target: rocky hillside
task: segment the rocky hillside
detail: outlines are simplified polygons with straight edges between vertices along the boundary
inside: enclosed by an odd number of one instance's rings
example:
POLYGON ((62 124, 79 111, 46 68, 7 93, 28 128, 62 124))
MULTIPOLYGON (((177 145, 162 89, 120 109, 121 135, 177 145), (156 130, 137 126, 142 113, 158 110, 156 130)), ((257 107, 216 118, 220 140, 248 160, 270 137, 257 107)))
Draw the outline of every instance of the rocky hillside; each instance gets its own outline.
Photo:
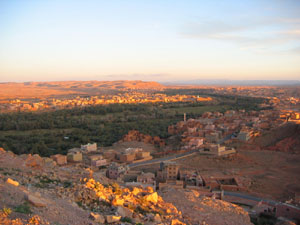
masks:
POLYGON ((195 224, 224 224, 223 220, 228 224, 250 224, 248 214, 240 207, 218 200, 200 197, 196 192, 191 192, 170 190, 166 192, 154 192, 152 188, 145 189, 135 188, 129 189, 106 178, 98 172, 94 172, 79 165, 58 166, 48 158, 42 158, 37 155, 15 155, 0 149, 0 224, 73 224, 77 225, 92 224, 195 224))
POLYGON ((262 148, 265 148, 269 150, 286 152, 295 153, 300 153, 300 125, 295 123, 289 122, 275 129, 265 133, 261 136, 255 139, 254 143, 262 148))
POLYGON ((161 138, 157 136, 153 137, 147 134, 143 134, 136 130, 131 130, 127 133, 129 134, 124 135, 120 142, 127 142, 136 141, 141 142, 153 144, 153 145, 163 147, 161 146, 165 146, 165 141, 161 139, 161 138))
POLYGON ((167 201, 174 204, 177 208, 177 209, 181 211, 187 224, 216 224, 239 225, 245 225, 252 224, 249 218, 248 213, 244 211, 241 207, 227 202, 209 198, 208 197, 200 196, 198 192, 193 190, 189 191, 180 190, 172 189, 166 189, 161 192, 162 197, 167 201))

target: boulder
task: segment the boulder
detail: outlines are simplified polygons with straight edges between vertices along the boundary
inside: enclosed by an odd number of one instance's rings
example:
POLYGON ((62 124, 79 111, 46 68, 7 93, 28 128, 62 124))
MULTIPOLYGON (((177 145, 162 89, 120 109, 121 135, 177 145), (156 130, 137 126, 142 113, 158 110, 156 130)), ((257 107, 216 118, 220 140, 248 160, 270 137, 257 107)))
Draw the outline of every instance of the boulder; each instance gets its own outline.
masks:
POLYGON ((91 212, 90 214, 90 218, 96 222, 99 223, 104 224, 105 223, 105 219, 104 216, 97 213, 95 213, 91 212))
POLYGON ((27 201, 33 205, 37 207, 45 207, 47 205, 45 201, 41 198, 31 194, 28 194, 27 197, 27 201))
POLYGON ((113 199, 112 204, 114 206, 122 206, 124 203, 124 199, 122 199, 115 197, 117 198, 113 199))
POLYGON ((145 198, 146 201, 151 202, 154 204, 156 204, 158 201, 158 196, 157 192, 153 192, 153 193, 146 195, 145 198))
POLYGON ((140 223, 141 225, 143 222, 143 221, 140 217, 136 217, 132 219, 133 223, 136 224, 140 223))
POLYGON ((133 214, 133 212, 129 209, 122 206, 118 206, 117 209, 118 216, 119 215, 123 217, 127 217, 131 218, 133 214))
POLYGON ((44 162, 44 161, 38 154, 34 154, 33 156, 29 154, 25 160, 25 165, 28 167, 39 167, 43 166, 44 162))
POLYGON ((177 219, 173 219, 171 223, 171 225, 186 225, 186 224, 182 222, 177 219))
POLYGON ((119 222, 121 218, 121 216, 109 215, 104 216, 106 217, 106 222, 108 223, 112 223, 119 222))
POLYGON ((19 186, 19 182, 15 181, 10 178, 9 177, 6 181, 6 183, 10 184, 14 186, 19 186))
POLYGON ((156 214, 153 219, 155 221, 153 222, 160 223, 162 222, 161 218, 159 214, 156 214))
POLYGON ((146 186, 146 191, 149 193, 153 193, 154 191, 152 187, 148 186, 147 188, 146 186))
POLYGON ((141 192, 139 188, 134 187, 132 191, 132 193, 133 195, 137 195, 141 192))

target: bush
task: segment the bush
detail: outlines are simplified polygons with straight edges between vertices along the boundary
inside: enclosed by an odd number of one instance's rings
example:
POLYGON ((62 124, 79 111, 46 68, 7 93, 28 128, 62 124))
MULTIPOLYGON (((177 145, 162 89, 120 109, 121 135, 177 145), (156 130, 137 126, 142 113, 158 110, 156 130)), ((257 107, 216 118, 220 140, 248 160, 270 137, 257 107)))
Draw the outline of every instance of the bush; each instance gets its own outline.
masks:
POLYGON ((123 217, 122 219, 121 217, 121 222, 133 223, 132 219, 128 217, 123 217))
POLYGON ((14 208, 14 211, 19 213, 28 214, 32 213, 32 212, 31 210, 28 202, 24 202, 24 203, 14 208))

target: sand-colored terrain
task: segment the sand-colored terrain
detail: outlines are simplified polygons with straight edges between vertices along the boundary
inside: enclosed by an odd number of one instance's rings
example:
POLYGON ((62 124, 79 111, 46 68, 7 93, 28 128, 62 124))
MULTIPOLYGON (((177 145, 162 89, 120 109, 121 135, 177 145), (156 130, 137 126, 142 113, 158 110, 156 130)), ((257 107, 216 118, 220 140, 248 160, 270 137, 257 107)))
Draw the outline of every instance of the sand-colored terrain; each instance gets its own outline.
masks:
MULTIPOLYGON (((229 157, 219 157, 200 154, 193 155, 176 161, 182 169, 197 170, 201 175, 212 176, 220 176, 227 175, 236 177, 248 184, 246 192, 252 195, 264 198, 282 201, 286 201, 294 198, 296 193, 300 194, 300 181, 299 177, 300 171, 300 155, 283 152, 276 152, 264 150, 260 151, 248 150, 247 151, 239 150, 238 153, 229 157)), ((155 164, 137 167, 136 169, 148 172, 156 172, 159 168, 159 164, 155 164)))
POLYGON ((44 98, 58 96, 81 95, 95 95, 118 90, 122 91, 125 90, 145 90, 149 89, 154 90, 161 90, 166 87, 156 82, 132 81, 58 81, 56 82, 36 82, 14 83, 13 82, 7 83, 0 83, 0 99, 11 99, 18 98, 22 99, 31 98, 44 98))
POLYGON ((181 166, 182 168, 186 168, 199 170, 201 174, 218 175, 222 175, 222 174, 238 176, 251 181, 251 185, 249 187, 249 193, 253 192, 254 194, 282 201, 288 200, 294 197, 296 193, 300 193, 300 182, 299 178, 300 170, 300 154, 292 154, 280 152, 264 151, 239 151, 239 153, 234 156, 221 158, 199 155, 183 159, 177 161, 181 166))

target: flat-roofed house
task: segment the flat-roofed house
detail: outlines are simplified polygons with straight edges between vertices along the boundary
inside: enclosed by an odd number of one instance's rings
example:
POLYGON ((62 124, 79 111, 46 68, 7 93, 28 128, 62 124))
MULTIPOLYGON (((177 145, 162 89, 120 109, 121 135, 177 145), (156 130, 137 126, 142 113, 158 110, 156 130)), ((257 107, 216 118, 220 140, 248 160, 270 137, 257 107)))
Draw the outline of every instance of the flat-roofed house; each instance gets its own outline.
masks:
POLYGON ((106 176, 111 179, 117 179, 120 175, 126 173, 124 172, 128 171, 128 167, 126 166, 120 165, 114 162, 110 164, 106 172, 106 176))
POLYGON ((134 161, 135 159, 135 155, 137 155, 133 152, 128 152, 130 153, 122 153, 117 155, 117 157, 120 161, 124 163, 128 163, 134 161))
POLYGON ((68 151, 67 157, 67 161, 70 162, 81 162, 82 160, 82 154, 79 149, 72 149, 68 151))
POLYGON ((140 151, 136 153, 136 158, 139 159, 149 158, 150 156, 150 152, 144 151, 140 151))
POLYGON ((107 164, 107 160, 103 158, 103 155, 102 155, 96 154, 98 155, 93 155, 89 156, 90 164, 91 166, 95 167, 106 166, 107 164))
POLYGON ((81 145, 81 150, 85 152, 90 152, 97 151, 97 143, 94 143, 92 144, 89 143, 85 145, 81 145))

